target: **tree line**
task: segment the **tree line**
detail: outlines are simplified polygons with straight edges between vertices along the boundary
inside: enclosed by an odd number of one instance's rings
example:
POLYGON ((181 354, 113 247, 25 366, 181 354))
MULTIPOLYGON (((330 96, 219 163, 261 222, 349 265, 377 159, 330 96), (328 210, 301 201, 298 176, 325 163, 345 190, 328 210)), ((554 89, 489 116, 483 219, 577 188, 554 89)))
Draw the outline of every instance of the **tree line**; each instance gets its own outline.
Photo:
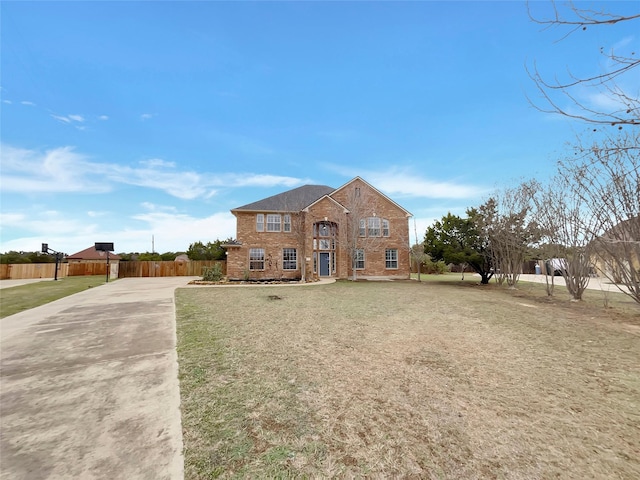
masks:
MULTIPOLYGON (((179 255, 186 254, 190 260, 226 260, 225 250, 221 246, 231 240, 217 240, 204 243, 202 241, 198 241, 191 243, 186 251, 157 253, 159 252, 121 252, 116 254, 121 258, 121 261, 174 261, 179 255)), ((44 263, 55 263, 55 256, 39 252, 15 251, 11 251, 0 254, 0 263, 5 264, 44 263)))
MULTIPOLYGON (((481 205, 468 209, 465 216, 447 214, 426 231, 423 251, 434 259, 469 266, 481 276, 481 283, 486 284, 493 277, 515 288, 524 260, 533 258, 539 260, 557 259, 551 267, 561 273, 573 298, 580 301, 591 275, 599 274, 624 287, 620 289, 640 304, 640 92, 637 81, 640 59, 631 42, 622 42, 612 46, 600 46, 598 53, 600 60, 593 74, 575 75, 568 64, 565 77, 543 78, 535 64, 527 69, 539 95, 538 99, 528 99, 540 111, 568 117, 590 126, 571 146, 567 155, 558 161, 556 173, 546 185, 532 179, 496 192, 481 205)), ((558 30, 561 41, 572 35, 589 35, 591 31, 627 23, 639 24, 640 12, 622 15, 593 7, 584 8, 572 2, 563 3, 527 3, 530 20, 548 29, 558 30)), ((547 285, 547 294, 553 295, 553 275, 547 285)))
MULTIPOLYGON (((495 192, 481 205, 467 209, 465 216, 447 214, 426 230, 423 251, 433 259, 455 264, 466 264, 481 276, 481 284, 488 284, 491 278, 515 288, 524 262, 529 259, 548 262, 552 259, 557 259, 552 267, 564 277, 567 288, 575 300, 580 300, 591 276, 600 275, 625 288, 620 289, 640 304, 640 131, 620 131, 594 139, 589 143, 579 142, 574 145, 570 155, 558 162, 557 172, 546 185, 532 179, 495 192)), ((547 294, 553 295, 553 276, 547 286, 547 294)))

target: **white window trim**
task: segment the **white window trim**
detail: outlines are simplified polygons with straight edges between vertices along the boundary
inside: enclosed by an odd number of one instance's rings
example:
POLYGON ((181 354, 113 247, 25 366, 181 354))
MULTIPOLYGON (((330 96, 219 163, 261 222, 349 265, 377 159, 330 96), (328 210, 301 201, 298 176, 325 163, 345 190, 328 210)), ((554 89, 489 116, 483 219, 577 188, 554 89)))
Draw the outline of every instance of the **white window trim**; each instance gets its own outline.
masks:
POLYGON ((381 219, 378 217, 368 217, 367 222, 367 237, 381 237, 381 219))
POLYGON ((364 270, 366 267, 366 259, 365 250, 363 249, 356 249, 356 254, 355 252, 356 257, 355 262, 355 266, 356 270, 364 270), (362 258, 361 261, 362 265, 360 268, 358 265, 360 261, 359 259, 360 255, 360 253, 362 258))
POLYGON ((397 270, 399 267, 398 249, 386 249, 385 252, 385 269, 390 270, 397 270), (388 253, 390 252, 394 252, 394 256, 393 258, 389 260, 388 253), (389 261, 395 263, 395 267, 391 266, 388 266, 389 261))
POLYGON ((388 219, 382 219, 382 236, 385 237, 389 237, 390 235, 390 223, 388 219))
POLYGON ((281 215, 277 214, 267 214, 266 219, 266 231, 269 232, 280 232, 282 227, 282 220, 281 215), (277 223, 276 221, 270 221, 270 216, 272 220, 273 220, 277 219, 277 223), (277 229, 273 228, 277 225, 277 229))
POLYGON ((298 265, 297 258, 297 249, 295 248, 283 248, 282 253, 282 260, 283 270, 289 271, 293 271, 297 270, 297 263, 298 265), (289 250, 293 252, 293 254, 294 260, 287 260, 285 257, 285 250, 289 250), (294 262, 294 266, 293 268, 289 268, 285 267, 285 266, 287 262, 294 262))
POLYGON ((257 214, 256 217, 256 231, 259 232, 264 232, 264 214, 257 214))
POLYGON ((265 271, 265 263, 266 257, 264 248, 249 248, 249 271, 265 271), (262 262, 262 268, 253 268, 252 264, 257 262, 262 262), (251 255, 254 253, 261 252, 262 254, 261 258, 258 256, 251 255))

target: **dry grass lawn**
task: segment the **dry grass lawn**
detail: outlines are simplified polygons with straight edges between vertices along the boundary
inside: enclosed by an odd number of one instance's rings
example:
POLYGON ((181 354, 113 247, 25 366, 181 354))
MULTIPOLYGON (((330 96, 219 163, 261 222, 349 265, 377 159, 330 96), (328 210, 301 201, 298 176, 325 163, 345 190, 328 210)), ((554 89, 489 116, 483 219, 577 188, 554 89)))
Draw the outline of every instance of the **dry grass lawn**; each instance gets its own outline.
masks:
POLYGON ((499 287, 409 282, 340 282, 330 285, 299 287, 188 288, 177 291, 178 340, 186 478, 366 478, 472 479, 477 478, 524 479, 640 478, 640 311, 633 305, 628 311, 547 300, 542 294, 524 289, 514 292, 499 287))

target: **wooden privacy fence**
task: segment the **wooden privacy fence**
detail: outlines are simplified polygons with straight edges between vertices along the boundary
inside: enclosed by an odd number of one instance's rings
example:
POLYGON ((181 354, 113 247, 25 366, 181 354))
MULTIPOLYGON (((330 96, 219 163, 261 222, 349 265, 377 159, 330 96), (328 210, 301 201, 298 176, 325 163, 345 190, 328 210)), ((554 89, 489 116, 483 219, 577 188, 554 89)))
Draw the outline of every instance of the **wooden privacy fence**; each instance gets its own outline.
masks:
POLYGON ((68 276, 74 276, 97 275, 106 275, 107 271, 107 266, 106 262, 84 262, 80 263, 68 263, 69 270, 68 271, 68 276))
MULTIPOLYGON (((120 261, 118 267, 118 277, 155 277, 178 276, 201 276, 205 267, 211 267, 216 264, 221 264, 223 274, 226 274, 226 261, 191 261, 185 262, 163 261, 120 261)), ((45 263, 43 264, 0 264, 0 279, 22 279, 55 278, 55 263, 45 263)), ((59 263, 58 277, 93 275, 106 275, 106 262, 85 262, 81 263, 59 263)))
MULTIPOLYGON (((30 263, 28 264, 0 264, 0 279, 26 279, 49 278, 55 278, 55 263, 46 263, 34 264, 30 263)), ((68 270, 69 264, 62 263, 58 265, 58 278, 62 278, 68 275, 68 270)))
POLYGON ((226 261, 191 261, 185 262, 163 261, 121 261, 119 264, 119 278, 132 277, 156 277, 179 276, 201 276, 203 272, 203 267, 211 267, 216 264, 220 264, 222 268, 223 273, 226 274, 226 261))

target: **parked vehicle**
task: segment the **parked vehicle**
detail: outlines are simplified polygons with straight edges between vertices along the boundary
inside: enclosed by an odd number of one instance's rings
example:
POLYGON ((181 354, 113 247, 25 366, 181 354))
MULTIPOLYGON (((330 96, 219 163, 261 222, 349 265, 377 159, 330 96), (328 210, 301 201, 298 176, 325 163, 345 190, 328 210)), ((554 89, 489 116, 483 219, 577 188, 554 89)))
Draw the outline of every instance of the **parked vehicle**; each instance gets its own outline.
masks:
POLYGON ((566 260, 563 258, 553 258, 545 261, 545 268, 548 275, 558 276, 562 276, 565 271, 567 267, 566 260))

